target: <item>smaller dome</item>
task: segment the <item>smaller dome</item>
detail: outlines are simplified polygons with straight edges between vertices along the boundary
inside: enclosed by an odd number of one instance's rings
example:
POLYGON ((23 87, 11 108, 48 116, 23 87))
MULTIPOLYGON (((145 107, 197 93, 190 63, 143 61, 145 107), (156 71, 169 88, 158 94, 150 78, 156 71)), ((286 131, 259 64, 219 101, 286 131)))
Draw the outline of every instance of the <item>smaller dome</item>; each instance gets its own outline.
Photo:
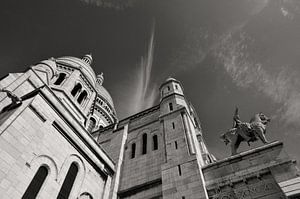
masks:
POLYGON ((168 77, 165 81, 165 82, 174 81, 178 82, 178 80, 176 80, 176 79, 172 77, 168 77))
POLYGON ((97 86, 96 84, 96 90, 98 95, 102 96, 106 101, 107 99, 107 101, 110 105, 110 106, 114 108, 114 106, 112 98, 109 93, 103 86, 98 84, 97 86))
POLYGON ((169 77, 161 84, 160 89, 162 89, 162 87, 170 82, 175 82, 181 85, 180 81, 179 81, 172 77, 169 77))
POLYGON ((101 86, 103 84, 104 78, 103 73, 99 74, 98 74, 96 78, 96 82, 101 86))
POLYGON ((87 54, 81 59, 90 65, 92 65, 93 59, 91 54, 87 54))

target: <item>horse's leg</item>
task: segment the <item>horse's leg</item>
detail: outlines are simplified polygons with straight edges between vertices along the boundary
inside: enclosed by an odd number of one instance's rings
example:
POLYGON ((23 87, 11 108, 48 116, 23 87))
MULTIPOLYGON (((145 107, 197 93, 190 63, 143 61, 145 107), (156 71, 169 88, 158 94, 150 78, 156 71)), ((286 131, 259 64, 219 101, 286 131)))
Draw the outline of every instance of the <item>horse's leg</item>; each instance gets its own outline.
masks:
POLYGON ((239 147, 241 142, 242 142, 243 138, 240 136, 238 136, 235 144, 235 149, 236 151, 239 147))
POLYGON ((237 134, 233 139, 232 137, 231 144, 231 152, 232 156, 237 154, 237 149, 236 144, 238 140, 239 135, 237 134))
POLYGON ((237 154, 237 150, 234 143, 231 143, 231 154, 232 156, 237 154))
POLYGON ((256 131, 258 136, 263 143, 266 144, 270 142, 268 141, 267 140, 264 133, 262 129, 260 129, 256 131))

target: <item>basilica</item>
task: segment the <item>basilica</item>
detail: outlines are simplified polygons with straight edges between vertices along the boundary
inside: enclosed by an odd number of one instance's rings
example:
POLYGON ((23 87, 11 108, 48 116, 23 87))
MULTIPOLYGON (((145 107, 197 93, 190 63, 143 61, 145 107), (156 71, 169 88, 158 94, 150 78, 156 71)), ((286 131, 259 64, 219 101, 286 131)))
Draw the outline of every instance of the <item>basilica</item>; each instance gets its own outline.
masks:
POLYGON ((261 146, 218 161, 207 149, 200 121, 196 111, 185 96, 181 82, 173 78, 166 79, 159 88, 160 99, 159 104, 123 119, 117 118, 112 97, 103 86, 104 79, 103 74, 96 75, 93 69, 93 59, 91 55, 86 55, 81 58, 69 56, 44 60, 27 68, 25 72, 8 74, 0 80, 0 194, 3 199, 32 199, 36 198, 47 199, 126 199, 213 199, 246 198, 253 199, 300 198, 300 177, 295 161, 285 156, 283 143, 278 141, 261 146))

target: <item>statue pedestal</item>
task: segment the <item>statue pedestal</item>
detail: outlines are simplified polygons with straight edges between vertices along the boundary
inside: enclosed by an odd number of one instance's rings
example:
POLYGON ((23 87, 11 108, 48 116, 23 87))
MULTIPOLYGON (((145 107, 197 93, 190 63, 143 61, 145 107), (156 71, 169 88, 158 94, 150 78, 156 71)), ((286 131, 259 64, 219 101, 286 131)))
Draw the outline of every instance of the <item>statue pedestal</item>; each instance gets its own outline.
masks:
POLYGON ((244 198, 255 199, 253 198, 265 199, 286 198, 286 196, 290 197, 294 195, 300 194, 300 180, 297 168, 296 169, 295 161, 292 161, 284 152, 283 147, 283 143, 277 141, 248 151, 247 151, 213 163, 202 168, 209 197, 219 199, 236 198, 240 199, 244 198))

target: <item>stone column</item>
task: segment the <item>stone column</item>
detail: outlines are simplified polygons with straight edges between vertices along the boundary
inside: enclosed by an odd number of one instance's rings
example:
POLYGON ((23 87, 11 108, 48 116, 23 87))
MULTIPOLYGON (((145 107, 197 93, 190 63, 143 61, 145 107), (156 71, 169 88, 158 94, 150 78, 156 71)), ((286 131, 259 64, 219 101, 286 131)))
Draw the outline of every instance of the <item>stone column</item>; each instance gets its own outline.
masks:
POLYGON ((189 152, 191 154, 195 154, 195 150, 192 140, 191 134, 191 130, 188 120, 187 116, 185 112, 182 112, 181 115, 182 115, 185 132, 184 132, 185 134, 185 138, 186 136, 189 152))

